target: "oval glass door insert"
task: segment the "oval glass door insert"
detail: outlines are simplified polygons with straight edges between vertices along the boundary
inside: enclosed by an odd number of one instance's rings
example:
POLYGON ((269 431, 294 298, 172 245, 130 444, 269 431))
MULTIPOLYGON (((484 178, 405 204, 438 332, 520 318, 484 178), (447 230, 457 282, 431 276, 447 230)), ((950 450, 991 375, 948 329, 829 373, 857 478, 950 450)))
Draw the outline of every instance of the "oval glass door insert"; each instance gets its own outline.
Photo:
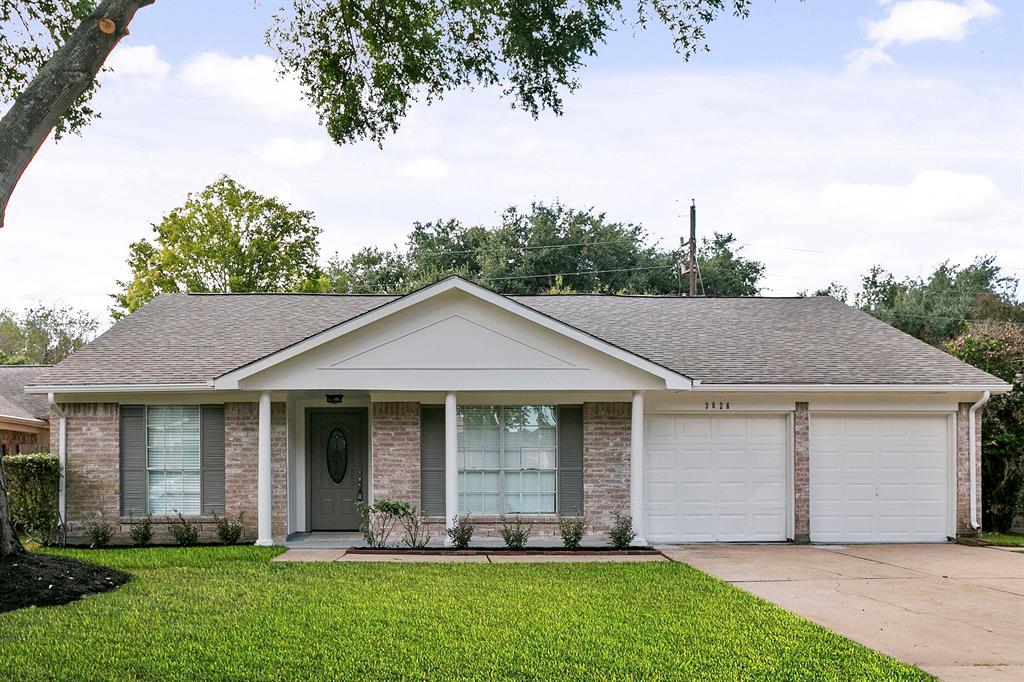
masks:
POLYGON ((328 473, 332 481, 336 484, 340 484, 344 478, 347 470, 348 460, 348 444, 344 432, 339 428, 334 428, 329 434, 326 446, 326 460, 328 473))

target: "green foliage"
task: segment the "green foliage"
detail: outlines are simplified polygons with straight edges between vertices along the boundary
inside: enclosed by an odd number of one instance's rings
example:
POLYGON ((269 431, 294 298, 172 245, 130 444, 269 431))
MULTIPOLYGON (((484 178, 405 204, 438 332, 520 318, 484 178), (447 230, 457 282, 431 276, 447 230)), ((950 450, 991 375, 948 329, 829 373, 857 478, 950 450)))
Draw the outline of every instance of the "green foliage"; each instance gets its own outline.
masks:
POLYGON ((138 522, 134 521, 133 515, 130 514, 130 530, 129 532, 130 538, 135 546, 142 547, 149 545, 151 543, 153 534, 152 529, 152 516, 148 515, 138 522))
POLYGON ((636 537, 637 533, 634 531, 632 517, 627 515, 621 515, 616 512, 612 527, 609 532, 609 538, 613 547, 619 550, 623 550, 628 548, 636 537))
MULTIPOLYGON (((0 106, 13 102, 29 84, 41 67, 79 24, 95 7, 94 0, 0 0, 0 106)), ((65 112, 55 127, 55 136, 58 140, 67 133, 79 133, 88 122, 99 115, 88 105, 99 83, 93 77, 92 84, 86 93, 65 112)))
POLYGON ((409 503, 383 497, 378 499, 371 505, 361 501, 357 502, 357 509, 363 519, 360 529, 369 547, 386 547, 390 536, 398 523, 413 513, 413 509, 409 503))
POLYGON ((86 525, 86 537, 88 538, 91 548, 101 548, 107 546, 112 538, 114 529, 113 524, 105 519, 101 518, 86 525))
POLYGON ((269 563, 282 548, 230 547, 163 548, 59 551, 63 555, 110 566, 133 574, 130 587, 62 607, 17 610, 0 616, 0 654, 5 676, 15 680, 71 680, 350 679, 417 680, 471 679, 704 680, 875 680, 924 682, 932 677, 681 563, 424 564, 354 563, 269 563))
POLYGON ((1024 326, 1013 323, 986 322, 974 325, 946 345, 948 351, 962 360, 1013 384, 1011 393, 994 396, 982 410, 982 527, 1001 533, 1009 532, 1015 516, 1024 512, 1024 326))
POLYGON ((320 230, 312 212, 295 209, 275 198, 264 196, 239 184, 227 176, 223 176, 197 194, 190 194, 182 207, 173 210, 154 226, 155 241, 141 240, 130 245, 128 263, 132 271, 132 280, 117 282, 123 291, 112 295, 116 303, 112 313, 116 319, 134 311, 161 293, 190 292, 232 292, 319 291, 324 285, 317 262, 320 230))
POLYGON ((460 516, 456 515, 452 518, 453 523, 452 527, 446 529, 446 533, 451 541, 452 545, 455 549, 466 549, 469 545, 474 533, 475 527, 473 523, 470 519, 470 514, 460 516))
POLYGON ((403 533, 402 544, 408 547, 416 549, 420 549, 424 547, 429 543, 431 536, 425 516, 417 508, 412 507, 409 513, 399 518, 403 529, 403 533))
POLYGON ((1018 281, 1013 277, 1004 274, 999 266, 995 264, 995 256, 978 257, 971 265, 962 267, 945 262, 926 278, 906 278, 901 282, 879 266, 873 267, 862 279, 862 290, 856 297, 856 304, 865 311, 901 330, 933 345, 940 345, 957 335, 963 328, 965 320, 991 320, 1024 322, 1024 307, 1014 299, 1018 281))
MULTIPOLYGON (((685 283, 680 275, 681 253, 646 245, 648 235, 640 225, 609 221, 605 214, 571 209, 557 203, 549 206, 534 203, 529 213, 522 213, 513 207, 503 212, 500 225, 467 227, 455 220, 416 223, 407 240, 406 251, 366 248, 345 261, 336 256, 329 264, 325 275, 332 291, 351 293, 406 293, 455 274, 504 294, 602 293, 643 294, 675 294, 684 291, 685 283)), ((699 261, 706 295, 755 295, 765 266, 739 255, 732 235, 716 234, 700 246, 699 261)))
POLYGON ((585 520, 581 517, 566 517, 560 514, 558 516, 558 526, 565 548, 570 549, 577 549, 580 545, 585 534, 585 520))
POLYGON ((3 466, 7 481, 8 493, 13 520, 27 536, 42 544, 57 542, 61 538, 62 525, 58 505, 61 470, 59 456, 47 453, 10 455, 3 458, 3 466))
POLYGON ((531 533, 532 529, 532 524, 524 523, 521 517, 516 517, 515 521, 509 521, 503 514, 500 518, 501 526, 501 534, 506 546, 510 549, 516 550, 520 550, 524 548, 531 533))
POLYGON ((994 545, 1002 547, 1024 547, 1024 534, 1010 533, 990 533, 986 532, 982 534, 982 539, 994 545))
POLYGON ((227 545, 232 545, 237 543, 242 536, 244 528, 244 511, 239 513, 237 521, 233 521, 227 518, 220 518, 215 516, 215 522, 217 534, 222 544, 227 545))
POLYGON ((52 306, 38 305, 27 309, 20 314, 6 309, 0 311, 0 364, 54 364, 93 339, 99 323, 86 312, 67 306, 52 306))
POLYGON ((173 539, 181 546, 184 547, 195 545, 198 541, 200 528, 199 524, 184 517, 180 512, 176 512, 177 520, 173 521, 168 524, 168 530, 173 539))
MULTIPOLYGON (((277 51, 282 72, 296 75, 307 99, 318 113, 330 136, 339 143, 369 139, 379 143, 396 129, 415 101, 436 102, 455 89, 479 87, 499 89, 514 107, 523 108, 536 118, 542 109, 562 113, 562 95, 580 87, 575 74, 604 41, 615 23, 628 21, 620 0, 594 0, 584 3, 555 0, 530 4, 513 0, 393 0, 389 2, 326 0, 292 0, 293 15, 278 14, 266 40, 277 51)), ((725 10, 746 17, 751 0, 688 0, 684 2, 638 0, 636 27, 643 28, 652 15, 670 30, 676 50, 686 59, 707 47, 704 27, 725 10)))

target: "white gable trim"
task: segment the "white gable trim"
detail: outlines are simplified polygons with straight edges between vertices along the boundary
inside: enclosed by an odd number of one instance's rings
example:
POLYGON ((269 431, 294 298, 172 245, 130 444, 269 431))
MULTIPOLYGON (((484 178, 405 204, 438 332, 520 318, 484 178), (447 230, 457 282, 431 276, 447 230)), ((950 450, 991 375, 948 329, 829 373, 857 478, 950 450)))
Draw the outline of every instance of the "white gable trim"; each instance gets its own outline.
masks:
POLYGON ((498 307, 514 315, 571 339, 595 350, 664 380, 666 388, 684 390, 692 388, 694 382, 690 378, 575 328, 517 302, 457 277, 451 277, 369 311, 308 338, 220 376, 213 381, 216 389, 239 389, 239 381, 319 346, 446 292, 457 290, 498 307))

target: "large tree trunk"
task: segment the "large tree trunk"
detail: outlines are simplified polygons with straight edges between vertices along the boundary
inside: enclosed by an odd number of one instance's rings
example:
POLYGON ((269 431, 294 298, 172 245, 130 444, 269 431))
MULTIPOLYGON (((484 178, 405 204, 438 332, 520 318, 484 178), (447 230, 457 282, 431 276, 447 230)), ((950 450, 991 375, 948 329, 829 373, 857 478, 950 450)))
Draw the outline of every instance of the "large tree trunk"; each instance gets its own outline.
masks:
POLYGON ((93 13, 89 15, 45 64, 0 122, 0 227, 3 226, 7 206, 14 189, 24 171, 63 113, 84 93, 119 40, 128 33, 127 27, 139 8, 151 4, 156 0, 103 0, 93 13))
POLYGON ((7 494, 6 481, 3 469, 2 458, 0 458, 0 557, 6 556, 17 553, 24 552, 24 548, 18 538, 14 527, 9 500, 7 494))

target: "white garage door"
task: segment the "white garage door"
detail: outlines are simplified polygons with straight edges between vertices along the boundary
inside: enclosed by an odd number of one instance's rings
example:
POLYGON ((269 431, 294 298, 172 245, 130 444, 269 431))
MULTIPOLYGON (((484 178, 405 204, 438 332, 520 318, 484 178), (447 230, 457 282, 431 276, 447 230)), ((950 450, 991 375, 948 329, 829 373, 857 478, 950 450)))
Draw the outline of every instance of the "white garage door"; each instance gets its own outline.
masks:
POLYGON ((780 541, 787 538, 787 419, 783 416, 755 416, 647 415, 645 419, 645 481, 646 539, 650 542, 780 541))
POLYGON ((814 542, 922 542, 946 540, 949 491, 947 473, 949 433, 947 416, 941 415, 888 416, 862 415, 811 415, 809 426, 810 472, 810 536, 814 542))

